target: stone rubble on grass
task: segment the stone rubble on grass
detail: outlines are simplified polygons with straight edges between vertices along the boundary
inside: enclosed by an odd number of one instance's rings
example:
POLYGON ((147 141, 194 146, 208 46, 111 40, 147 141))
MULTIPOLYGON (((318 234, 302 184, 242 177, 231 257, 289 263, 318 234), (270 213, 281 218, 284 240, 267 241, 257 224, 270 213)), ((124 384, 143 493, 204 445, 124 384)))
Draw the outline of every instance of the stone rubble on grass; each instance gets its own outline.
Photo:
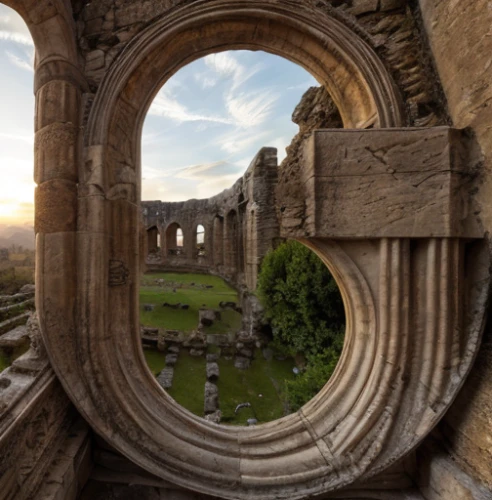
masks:
POLYGON ((168 389, 172 387, 173 378, 174 374, 174 369, 170 366, 166 366, 160 373, 157 377, 158 382, 164 389, 168 389))
POLYGON ((214 381, 218 379, 219 377, 219 365, 215 362, 210 362, 206 364, 206 375, 208 380, 210 381, 214 381))
POLYGON ((199 349, 191 348, 189 352, 190 355, 196 357, 198 357, 203 356, 204 352, 204 350, 199 349))
POLYGON ((222 414, 220 410, 216 410, 215 412, 205 415, 205 420, 218 424, 219 424, 221 420, 222 414))
POLYGON ((176 354, 171 353, 166 355, 165 360, 166 366, 173 366, 176 364, 178 357, 178 355, 176 354))
POLYGON ((251 363, 251 359, 241 356, 236 356, 234 359, 234 366, 235 368, 244 370, 249 368, 251 363))
POLYGON ((219 408, 219 391, 217 385, 208 381, 205 383, 204 398, 204 415, 210 414, 216 412, 219 408))

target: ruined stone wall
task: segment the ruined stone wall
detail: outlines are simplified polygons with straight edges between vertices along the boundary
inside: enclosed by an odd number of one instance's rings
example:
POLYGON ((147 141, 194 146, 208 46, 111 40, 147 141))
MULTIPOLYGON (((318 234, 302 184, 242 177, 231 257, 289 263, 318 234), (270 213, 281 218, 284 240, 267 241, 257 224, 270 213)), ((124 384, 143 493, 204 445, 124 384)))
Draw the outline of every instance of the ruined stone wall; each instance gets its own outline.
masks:
MULTIPOLYGON (((474 133, 483 153, 482 178, 477 198, 481 206, 480 216, 488 233, 492 227, 492 211, 490 202, 492 195, 492 71, 491 61, 492 41, 490 34, 492 23, 492 10, 489 0, 458 2, 447 0, 420 0, 422 15, 432 51, 447 100, 449 112, 454 126, 461 128, 469 127, 474 133)), ((427 457, 422 467, 421 481, 429 499, 468 498, 490 498, 490 496, 474 496, 473 482, 480 484, 490 493, 492 485, 492 327, 490 314, 484 334, 482 346, 472 371, 462 390, 438 429, 436 439, 441 448, 441 456, 437 459, 430 459, 430 453, 422 451, 422 457, 427 457)))
MULTIPOLYGON (((420 16, 416 3, 405 0, 303 0, 305 4, 325 11, 349 26, 360 36, 371 44, 390 72, 398 86, 403 98, 408 126, 434 126, 449 122, 438 80, 434 78, 433 62, 422 36, 424 30, 420 24, 420 16)), ((91 2, 72 0, 79 49, 90 90, 86 95, 86 118, 97 89, 114 62, 131 40, 155 20, 180 6, 192 3, 197 0, 146 0, 142 2, 117 0, 100 0, 91 2)), ((269 0, 265 3, 275 4, 277 0, 269 0)), ((373 121, 364 126, 374 126, 373 121)))
POLYGON ((173 269, 210 271, 219 274, 240 287, 245 286, 251 291, 255 289, 259 266, 263 257, 274 244, 275 239, 279 237, 279 231, 273 194, 277 179, 277 157, 275 148, 262 148, 253 160, 244 175, 230 188, 211 198, 199 200, 194 199, 182 202, 142 201, 142 217, 140 237, 145 260, 143 264, 148 270, 173 269), (204 251, 197 251, 197 228, 201 224, 205 229, 204 251), (175 233, 176 223, 183 230, 183 247, 177 249, 175 243, 175 233), (156 251, 157 231, 160 235, 160 250, 156 251))

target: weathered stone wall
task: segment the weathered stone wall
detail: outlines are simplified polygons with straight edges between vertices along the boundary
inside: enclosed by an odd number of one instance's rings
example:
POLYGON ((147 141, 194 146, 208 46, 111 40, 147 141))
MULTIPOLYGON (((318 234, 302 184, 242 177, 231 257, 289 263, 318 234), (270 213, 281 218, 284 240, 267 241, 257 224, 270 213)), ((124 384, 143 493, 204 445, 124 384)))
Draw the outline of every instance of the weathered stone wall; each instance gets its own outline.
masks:
MULTIPOLYGON (((303 0, 307 4, 322 9, 347 24, 372 45, 391 73, 401 92, 405 103, 408 125, 419 126, 435 126, 449 121, 438 81, 434 76, 434 67, 426 44, 423 40, 418 8, 409 6, 416 3, 403 0, 303 0)), ((84 60, 85 73, 92 93, 96 92, 101 82, 113 63, 132 39, 154 20, 164 15, 174 8, 191 3, 196 0, 166 0, 137 2, 117 0, 100 0, 96 2, 86 2, 82 0, 72 0, 80 54, 84 60)), ((92 98, 87 94, 87 106, 91 106, 92 98)), ((275 4, 277 0, 266 0, 271 4, 275 4)), ((372 126, 375 122, 369 122, 364 126, 372 126)))
POLYGON ((279 233, 273 193, 277 180, 277 157, 275 148, 265 148, 261 149, 252 161, 244 175, 230 188, 217 195, 207 199, 178 202, 144 201, 141 206, 142 216, 140 235, 145 261, 143 265, 150 269, 174 269, 210 271, 221 275, 234 283, 239 287, 245 286, 251 291, 255 289, 259 266, 263 257, 273 245, 279 233), (205 229, 204 255, 197 248, 197 225, 202 225, 205 229), (176 249, 176 223, 183 230, 183 248, 176 249), (157 253, 157 233, 160 234, 161 247, 157 253))
MULTIPOLYGON (((490 202, 492 195, 492 69, 491 63, 492 43, 489 30, 492 25, 492 10, 489 0, 478 0, 471 2, 457 2, 445 0, 420 0, 422 15, 435 62, 447 100, 449 112, 454 126, 461 128, 470 127, 475 135, 483 153, 483 176, 476 200, 481 203, 480 216, 487 232, 491 232, 492 224, 492 210, 490 202)), ((484 496, 474 496, 474 481, 484 486, 489 496, 492 489, 492 319, 489 312, 489 319, 485 330, 481 349, 471 373, 458 397, 439 427, 435 437, 441 449, 440 459, 435 459, 428 451, 421 454, 425 458, 420 476, 429 500, 456 498, 491 498, 484 496), (461 476, 453 472, 458 467, 461 476), (469 478, 467 483, 464 476, 469 478)))

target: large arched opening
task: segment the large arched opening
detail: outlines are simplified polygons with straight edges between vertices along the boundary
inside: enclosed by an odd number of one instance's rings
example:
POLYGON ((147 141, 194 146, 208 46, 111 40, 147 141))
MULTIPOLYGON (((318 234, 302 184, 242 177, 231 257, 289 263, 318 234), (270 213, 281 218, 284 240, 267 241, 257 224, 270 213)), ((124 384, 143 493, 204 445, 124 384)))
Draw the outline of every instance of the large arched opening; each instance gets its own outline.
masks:
MULTIPOLYGON (((96 163, 106 170, 105 183, 109 193, 111 222, 108 228, 112 235, 111 258, 124 262, 132 276, 137 270, 137 261, 127 234, 136 234, 137 222, 135 204, 139 198, 140 169, 139 144, 142 122, 154 95, 166 80, 183 65, 200 56, 226 49, 260 49, 280 55, 303 66, 329 89, 347 127, 392 126, 402 123, 398 99, 390 77, 369 46, 334 18, 324 13, 322 20, 310 10, 284 1, 273 7, 262 2, 248 3, 247 7, 220 1, 180 8, 164 20, 144 32, 129 48, 120 64, 116 65, 103 83, 93 107, 86 134, 86 153, 97 157, 96 163), (124 156, 125 174, 120 170, 124 156), (123 225, 128 229, 123 233, 119 228, 123 225)), ((98 337, 99 323, 108 315, 110 339, 115 328, 130 333, 118 346, 122 356, 133 359, 132 380, 126 382, 139 391, 127 390, 124 399, 131 398, 134 403, 124 402, 118 394, 108 398, 122 408, 112 418, 111 427, 119 427, 114 420, 122 417, 128 425, 127 408, 146 408, 146 425, 132 424, 139 443, 137 451, 127 433, 113 433, 113 444, 147 470, 208 493, 243 499, 248 488, 246 478, 250 474, 252 483, 266 495, 289 495, 300 483, 311 484, 312 491, 323 491, 333 487, 341 479, 319 482, 318 478, 327 474, 326 467, 319 462, 317 439, 305 434, 302 414, 291 415, 276 423, 270 446, 280 446, 279 451, 270 459, 269 474, 279 475, 280 456, 289 455, 290 481, 282 480, 280 489, 273 483, 247 471, 250 461, 245 459, 262 435, 270 432, 269 424, 262 426, 257 438, 241 429, 218 429, 195 418, 167 398, 162 398, 162 391, 146 368, 142 354, 135 359, 139 337, 136 316, 132 312, 137 306, 137 288, 109 289, 109 297, 118 312, 117 322, 110 319, 112 311, 100 311, 86 322, 85 335, 98 337), (279 443, 284 432, 304 435, 297 445, 279 443), (184 472, 174 450, 186 451, 188 472, 184 472), (243 454, 241 472, 237 467, 239 455, 232 456, 233 443, 241 443, 237 453, 243 454), (299 459, 310 472, 308 478, 294 471, 299 468, 299 459), (168 466, 172 462, 182 472, 168 476, 168 466), (237 489, 237 473, 242 477, 244 493, 237 489), (210 476, 217 476, 220 487, 210 486, 210 476), (191 427, 199 428, 202 438, 185 430, 191 427), (314 453, 308 464, 304 451, 307 447, 314 453)), ((96 413, 87 407, 83 410, 97 429, 102 422, 96 413)), ((92 228, 104 223, 103 213, 86 219, 92 228)), ((108 372, 119 372, 114 358, 103 365, 108 372)), ((89 254, 80 254, 89 270, 103 263, 90 262, 89 254)), ((87 208, 87 215, 96 214, 98 201, 93 199, 87 208)), ((325 408, 328 403, 325 390, 316 400, 325 408)), ((361 309, 350 305, 352 297, 347 305, 348 312, 361 309)), ((285 467, 281 466, 281 476, 285 478, 285 467)), ((371 322, 358 321, 357 326, 371 322)), ((354 338, 353 330, 348 336, 354 338)))
MULTIPOLYGON (((227 498, 249 498, 252 493, 262 498, 296 498, 319 495, 375 473, 402 456, 404 451, 419 441, 420 426, 408 443, 388 448, 384 445, 397 434, 391 408, 384 404, 400 358, 399 324, 387 317, 390 335, 378 330, 376 299, 378 289, 376 272, 365 275, 360 269, 369 255, 381 255, 380 268, 395 269, 391 283, 381 278, 380 289, 399 292, 383 296, 389 300, 404 299, 405 270, 402 266, 409 244, 384 240, 379 248, 373 241, 361 243, 365 252, 357 263, 348 243, 340 244, 311 235, 302 240, 323 258, 342 287, 348 319, 347 345, 336 373, 320 394, 296 414, 254 429, 229 429, 202 422, 165 397, 147 369, 139 349, 137 291, 132 278, 106 282, 108 266, 118 264, 123 276, 138 276, 137 232, 140 172, 140 135, 143 118, 157 89, 181 66, 201 55, 228 48, 261 49, 284 56, 304 66, 330 91, 347 127, 396 126, 403 124, 398 97, 391 79, 369 44, 324 9, 278 1, 274 4, 256 1, 246 3, 210 0, 178 8, 146 29, 128 48, 102 84, 92 110, 85 141, 86 155, 92 159, 94 168, 79 188, 97 191, 100 187, 105 195, 84 198, 80 224, 86 229, 84 245, 79 246, 78 263, 91 279, 78 285, 79 301, 87 315, 73 332, 77 352, 50 343, 50 352, 69 392, 93 427, 123 453, 154 474, 198 491, 227 498), (92 360, 74 371, 80 356, 92 360), (352 387, 348 398, 344 389, 352 387)), ((391 311, 390 303, 383 301, 382 311, 391 311)), ((398 400, 400 392, 391 395, 398 400)))

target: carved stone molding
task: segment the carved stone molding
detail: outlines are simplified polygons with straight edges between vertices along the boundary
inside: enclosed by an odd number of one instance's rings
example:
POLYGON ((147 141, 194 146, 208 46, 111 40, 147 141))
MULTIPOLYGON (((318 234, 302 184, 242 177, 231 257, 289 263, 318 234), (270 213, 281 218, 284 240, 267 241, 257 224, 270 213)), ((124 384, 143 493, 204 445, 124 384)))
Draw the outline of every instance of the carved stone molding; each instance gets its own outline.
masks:
MULTIPOLYGON (((138 307, 140 134, 146 110, 161 85, 184 64, 203 55, 228 48, 263 49, 296 61, 314 74, 330 91, 346 126, 363 128, 371 126, 395 127, 403 124, 400 99, 389 74, 371 47, 353 31, 323 10, 288 0, 266 1, 206 0, 179 7, 154 22, 130 42, 112 66, 96 94, 85 137, 85 157, 79 172, 77 234, 72 233, 75 209, 69 196, 62 206, 65 216, 38 235, 38 307, 44 339, 52 364, 71 399, 96 432, 127 457, 151 473, 175 484, 226 499, 297 499, 326 494, 376 475, 413 450, 434 426, 453 399, 466 376, 478 346, 488 285, 488 272, 480 234, 456 204, 460 188, 442 131, 433 132, 440 149, 426 160, 426 136, 414 152, 405 156, 407 137, 396 132, 393 146, 378 136, 360 135, 359 142, 377 136, 382 142, 378 150, 367 144, 365 164, 378 161, 384 171, 384 199, 374 209, 371 232, 367 232, 357 216, 364 205, 363 195, 339 202, 351 216, 330 228, 328 218, 333 212, 316 185, 317 176, 332 186, 338 181, 329 158, 340 158, 340 169, 361 168, 345 162, 341 137, 325 141, 331 150, 305 156, 297 207, 305 207, 300 231, 288 233, 314 249, 331 269, 342 289, 347 313, 346 345, 336 372, 320 393, 297 413, 255 428, 234 428, 212 424, 189 413, 165 394, 146 366, 140 345, 138 307), (377 230, 402 193, 412 202, 408 221, 397 232, 377 230), (428 208, 440 225, 438 234, 418 225, 418 210, 428 208), (425 168, 442 179, 440 183, 409 183, 402 179, 416 168, 425 180, 425 168), (389 166, 381 158, 391 149, 399 152, 389 166), (467 231, 454 231, 463 224, 467 231)), ((352 180, 340 183, 340 191, 347 195, 357 189, 352 180)), ((379 186, 367 184, 367 195, 375 199, 379 186)), ((49 199, 47 214, 56 205, 49 199)), ((359 180, 370 174, 362 169, 359 180)))

